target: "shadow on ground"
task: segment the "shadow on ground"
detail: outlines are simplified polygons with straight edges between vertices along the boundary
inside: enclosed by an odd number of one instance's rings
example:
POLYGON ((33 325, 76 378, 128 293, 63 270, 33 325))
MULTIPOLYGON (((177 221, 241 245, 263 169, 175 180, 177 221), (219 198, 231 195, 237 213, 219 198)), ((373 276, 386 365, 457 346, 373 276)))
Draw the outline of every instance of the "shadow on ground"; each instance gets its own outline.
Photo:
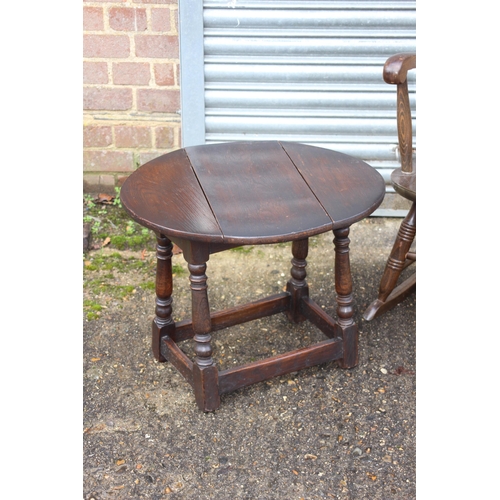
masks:
MULTIPOLYGON (((219 411, 204 414, 197 409, 189 384, 167 363, 155 362, 150 351, 150 327, 154 311, 154 248, 133 252, 100 249, 87 254, 84 295, 96 314, 84 313, 84 464, 83 499, 94 499, 298 499, 416 499, 415 443, 415 362, 416 304, 414 295, 381 317, 367 323, 361 318, 365 308, 376 297, 379 281, 401 219, 370 218, 351 227, 351 266, 354 284, 355 318, 360 328, 360 362, 356 368, 344 371, 331 362, 261 383, 224 396, 219 411), (124 266, 105 266, 112 257, 124 266)), ((249 247, 242 251, 230 251, 211 256, 207 269, 210 305, 217 310, 281 291, 287 282, 291 256, 290 245, 249 247)), ((213 337, 216 364, 222 368, 291 350, 324 339, 323 334, 309 323, 290 325, 283 314, 217 332, 213 337)), ((311 238, 307 270, 311 297, 335 317, 332 233, 311 238)), ((179 321, 190 314, 187 266, 181 255, 174 255, 174 318, 179 321)), ((189 352, 189 342, 182 348, 189 352)))

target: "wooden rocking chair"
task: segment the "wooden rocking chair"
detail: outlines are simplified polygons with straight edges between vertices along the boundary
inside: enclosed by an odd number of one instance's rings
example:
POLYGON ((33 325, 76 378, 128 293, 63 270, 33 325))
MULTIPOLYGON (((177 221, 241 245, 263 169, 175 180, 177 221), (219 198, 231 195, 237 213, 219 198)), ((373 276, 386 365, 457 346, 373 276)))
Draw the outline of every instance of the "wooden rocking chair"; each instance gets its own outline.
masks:
POLYGON ((396 192, 413 203, 399 230, 380 283, 378 298, 370 304, 364 313, 363 318, 369 321, 395 306, 416 290, 416 272, 397 286, 401 271, 416 261, 416 253, 410 251, 416 232, 416 163, 413 159, 411 111, 408 92, 407 75, 409 70, 416 68, 416 54, 396 54, 388 59, 384 65, 383 76, 385 83, 397 84, 397 120, 401 167, 394 170, 391 176, 391 181, 396 192))

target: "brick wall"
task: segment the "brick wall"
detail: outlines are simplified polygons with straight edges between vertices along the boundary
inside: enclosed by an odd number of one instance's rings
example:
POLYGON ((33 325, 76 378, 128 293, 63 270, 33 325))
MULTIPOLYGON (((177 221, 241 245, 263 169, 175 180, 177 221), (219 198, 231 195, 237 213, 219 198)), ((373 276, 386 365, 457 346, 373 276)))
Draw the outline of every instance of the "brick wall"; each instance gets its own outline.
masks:
POLYGON ((119 186, 133 170, 150 159, 180 147, 180 114, 178 15, 178 0, 83 0, 83 73, 84 77, 83 88, 84 120, 83 168, 84 192, 102 192, 113 194, 115 186, 119 186))

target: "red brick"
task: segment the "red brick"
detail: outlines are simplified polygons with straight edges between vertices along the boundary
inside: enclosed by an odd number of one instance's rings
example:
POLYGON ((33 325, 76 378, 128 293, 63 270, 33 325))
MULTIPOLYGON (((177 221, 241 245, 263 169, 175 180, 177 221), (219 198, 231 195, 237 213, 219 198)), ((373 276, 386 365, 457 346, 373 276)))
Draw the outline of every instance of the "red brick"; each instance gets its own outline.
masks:
POLYGON ((178 24, 179 20, 178 13, 179 12, 175 11, 173 13, 173 19, 174 23, 172 27, 172 31, 173 29, 177 34, 179 30, 178 28, 178 24))
POLYGON ((170 149, 174 147, 175 141, 175 130, 171 127, 155 127, 155 133, 156 137, 155 144, 156 148, 165 149, 170 149))
POLYGON ((143 165, 154 159, 159 157, 160 156, 165 153, 162 151, 151 151, 149 152, 142 152, 139 154, 138 161, 139 166, 143 165))
POLYGON ((177 5, 178 4, 178 0, 134 0, 134 3, 143 4, 173 4, 177 5))
POLYGON ((84 151, 83 156, 83 161, 84 171, 91 172, 126 172, 134 170, 134 156, 132 152, 105 150, 101 151, 84 151))
POLYGON ((90 58, 94 57, 105 58, 125 58, 130 56, 130 42, 128 36, 124 35, 84 35, 83 46, 83 56, 90 58))
POLYGON ((137 106, 139 111, 176 113, 178 111, 180 106, 180 92, 177 90, 149 89, 137 89, 137 106))
POLYGON ((147 27, 146 9, 117 7, 118 8, 111 8, 109 12, 109 20, 110 26, 113 30, 122 31, 145 31, 147 27))
POLYGON ((171 11, 167 8, 163 9, 153 8, 151 11, 151 23, 153 31, 163 32, 170 31, 171 27, 170 16, 171 11))
POLYGON ((83 189, 84 193, 107 193, 111 195, 114 195, 115 180, 114 175, 105 175, 87 174, 83 176, 83 189))
POLYGON ((85 61, 83 64, 83 84, 107 84, 108 82, 107 62, 93 62, 85 61))
POLYGON ((92 126, 85 126, 83 132, 83 143, 84 147, 104 147, 112 145, 112 128, 109 126, 92 126))
POLYGON ((119 85, 148 85, 151 79, 150 70, 150 65, 147 63, 140 63, 125 62, 121 63, 114 63, 112 67, 113 71, 113 83, 119 85))
POLYGON ((83 31, 103 31, 104 27, 103 8, 99 7, 84 7, 83 12, 83 31))
POLYGON ((132 90, 127 88, 110 89, 105 88, 86 87, 88 88, 84 88, 84 109, 89 110, 127 110, 132 108, 132 90))
POLYGON ((115 145, 120 148, 131 148, 146 147, 151 148, 152 143, 151 130, 149 127, 121 126, 115 126, 115 145))
POLYGON ((155 64, 154 69, 155 81, 157 85, 164 86, 170 86, 175 85, 174 70, 174 64, 155 64))
POLYGON ((179 58, 178 41, 178 36, 156 35, 135 35, 135 48, 136 56, 141 57, 164 58, 179 58))

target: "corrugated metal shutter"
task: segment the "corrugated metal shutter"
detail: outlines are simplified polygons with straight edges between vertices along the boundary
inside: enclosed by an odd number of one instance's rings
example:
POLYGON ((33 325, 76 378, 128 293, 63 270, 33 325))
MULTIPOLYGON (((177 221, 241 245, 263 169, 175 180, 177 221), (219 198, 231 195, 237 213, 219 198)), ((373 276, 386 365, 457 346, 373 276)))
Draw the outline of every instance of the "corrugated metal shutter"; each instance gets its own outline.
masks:
MULTIPOLYGON (((382 68, 387 57, 398 52, 412 52, 416 50, 416 1, 312 1, 206 0, 201 8, 189 0, 180 0, 183 139, 184 145, 242 140, 291 140, 333 149, 361 158, 379 170, 388 182, 391 170, 397 165, 396 88, 382 82, 382 68), (188 64, 184 55, 192 57, 188 64), (184 36, 188 30, 191 41, 184 36), (192 119, 204 122, 195 124, 192 119), (197 111, 193 107, 204 108, 197 111)), ((412 105, 415 109, 415 78, 412 74, 409 81, 412 105)))

